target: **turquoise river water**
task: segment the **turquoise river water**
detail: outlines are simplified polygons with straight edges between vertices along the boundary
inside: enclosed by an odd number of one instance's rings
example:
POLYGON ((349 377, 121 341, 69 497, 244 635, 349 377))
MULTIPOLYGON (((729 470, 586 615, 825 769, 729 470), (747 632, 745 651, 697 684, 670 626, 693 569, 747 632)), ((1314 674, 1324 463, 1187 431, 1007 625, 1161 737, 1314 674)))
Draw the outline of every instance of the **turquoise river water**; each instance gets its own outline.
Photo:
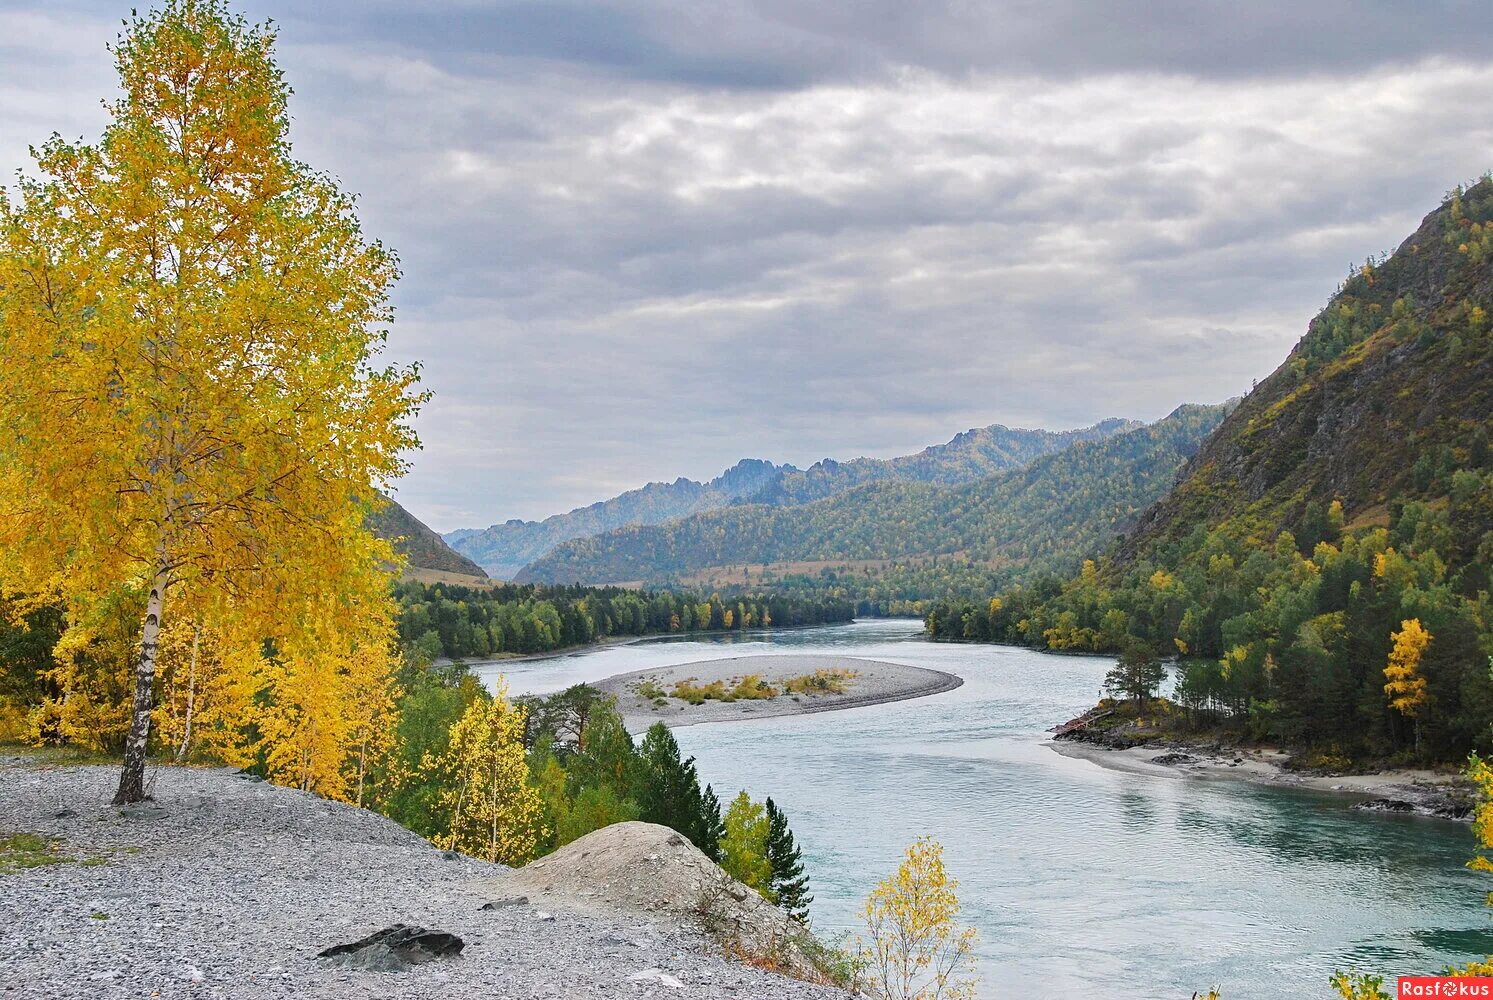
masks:
POLYGON ((630 670, 758 652, 834 653, 915 664, 959 674, 966 684, 943 695, 845 711, 678 728, 675 736, 725 802, 742 787, 758 799, 770 794, 787 812, 812 879, 814 928, 827 935, 856 928, 856 909, 876 881, 894 869, 905 846, 923 833, 941 840, 969 922, 979 931, 981 998, 1183 998, 1217 984, 1227 1000, 1329 996, 1328 977, 1336 967, 1393 974, 1434 973, 1447 963, 1493 952, 1493 929, 1483 903, 1488 881, 1463 868, 1474 844, 1466 824, 1353 811, 1350 797, 1230 781, 1140 776, 1061 756, 1046 745, 1046 729, 1093 704, 1109 660, 1049 656, 1014 647, 927 643, 917 621, 885 620, 739 637, 662 639, 552 659, 480 666, 485 679, 505 672, 513 692, 544 692, 630 670))

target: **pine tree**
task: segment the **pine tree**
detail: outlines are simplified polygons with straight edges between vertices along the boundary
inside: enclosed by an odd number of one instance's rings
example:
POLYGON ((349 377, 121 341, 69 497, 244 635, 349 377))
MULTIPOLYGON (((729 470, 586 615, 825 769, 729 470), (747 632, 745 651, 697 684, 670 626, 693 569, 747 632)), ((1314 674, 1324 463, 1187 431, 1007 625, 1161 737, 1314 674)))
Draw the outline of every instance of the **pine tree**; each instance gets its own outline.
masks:
POLYGON ((1150 645, 1132 637, 1125 644, 1116 666, 1107 673, 1104 682, 1106 688, 1113 693, 1122 695, 1138 703, 1142 710, 1166 678, 1165 668, 1150 645))
POLYGON ((794 919, 806 924, 808 920, 808 907, 813 898, 808 892, 809 881, 801 861, 801 854, 784 814, 769 797, 764 804, 768 825, 766 856, 771 869, 768 896, 794 919))
MULTIPOLYGON (((697 836, 692 838, 706 856, 719 863, 722 857, 720 844, 725 835, 725 827, 720 803, 711 786, 707 783, 699 801, 697 827, 697 836)), ((693 772, 693 758, 690 758, 690 767, 693 772)))
POLYGON ((722 823, 719 803, 709 786, 701 790, 693 757, 682 760, 676 740, 666 726, 660 721, 649 728, 639 749, 639 777, 638 800, 641 820, 670 827, 689 838, 700 850, 713 860, 718 860, 722 823))

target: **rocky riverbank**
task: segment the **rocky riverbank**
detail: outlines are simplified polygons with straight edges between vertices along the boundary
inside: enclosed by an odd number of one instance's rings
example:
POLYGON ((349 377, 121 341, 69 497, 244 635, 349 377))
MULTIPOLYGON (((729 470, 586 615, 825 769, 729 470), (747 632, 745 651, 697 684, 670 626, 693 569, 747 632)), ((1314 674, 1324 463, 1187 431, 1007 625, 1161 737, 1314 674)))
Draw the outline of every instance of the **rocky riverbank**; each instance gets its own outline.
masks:
POLYGON ((735 657, 640 670, 607 678, 593 685, 617 697, 618 707, 630 732, 640 732, 659 720, 672 728, 708 722, 735 721, 840 710, 928 696, 956 689, 964 683, 958 675, 910 665, 845 656, 791 654, 735 657), (680 681, 697 688, 718 684, 727 691, 749 676, 779 692, 768 698, 713 698, 695 703, 673 695, 680 681), (789 682, 818 674, 832 679, 829 688, 789 691, 789 682))
POLYGON ((1076 730, 1056 737, 1049 745, 1057 752, 1116 770, 1172 778, 1229 779, 1347 794, 1357 798, 1353 807, 1370 811, 1406 813, 1462 821, 1471 820, 1475 792, 1467 781, 1455 773, 1414 769, 1393 769, 1364 774, 1341 774, 1322 771, 1305 771, 1292 767, 1292 755, 1278 749, 1225 746, 1216 742, 1191 742, 1168 739, 1148 741, 1140 745, 1113 730, 1076 730))
POLYGON ((674 913, 643 913, 634 908, 544 909, 495 890, 509 869, 438 850, 382 816, 221 770, 163 768, 152 774, 154 801, 124 809, 107 806, 118 772, 107 766, 48 766, 16 756, 0 758, 0 842, 17 834, 37 834, 49 850, 7 867, 0 856, 0 997, 55 1000, 146 997, 239 1000, 298 998, 437 1000, 675 997, 828 1000, 846 995, 726 959, 718 942, 674 913), (321 952, 384 932, 392 932, 364 947, 320 958, 321 952))

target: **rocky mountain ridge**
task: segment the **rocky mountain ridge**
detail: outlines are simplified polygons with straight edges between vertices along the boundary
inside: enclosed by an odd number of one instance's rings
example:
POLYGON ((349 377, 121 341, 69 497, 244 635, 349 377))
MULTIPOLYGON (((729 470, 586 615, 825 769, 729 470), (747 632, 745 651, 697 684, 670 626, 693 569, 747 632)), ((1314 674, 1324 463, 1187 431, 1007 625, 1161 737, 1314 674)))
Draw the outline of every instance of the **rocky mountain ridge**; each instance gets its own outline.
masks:
POLYGON ((1018 467, 1081 442, 1098 441, 1141 425, 1134 421, 1110 418, 1089 427, 1068 431, 1026 430, 997 424, 962 432, 949 441, 906 456, 889 459, 859 458, 844 462, 826 458, 804 470, 759 459, 744 459, 714 479, 703 483, 681 477, 670 483, 651 483, 613 498, 538 521, 511 520, 482 529, 461 529, 446 534, 446 542, 502 580, 514 578, 521 569, 572 539, 591 537, 628 526, 662 524, 681 517, 743 504, 789 506, 828 497, 868 483, 883 481, 946 483, 968 482, 994 472, 1018 467))

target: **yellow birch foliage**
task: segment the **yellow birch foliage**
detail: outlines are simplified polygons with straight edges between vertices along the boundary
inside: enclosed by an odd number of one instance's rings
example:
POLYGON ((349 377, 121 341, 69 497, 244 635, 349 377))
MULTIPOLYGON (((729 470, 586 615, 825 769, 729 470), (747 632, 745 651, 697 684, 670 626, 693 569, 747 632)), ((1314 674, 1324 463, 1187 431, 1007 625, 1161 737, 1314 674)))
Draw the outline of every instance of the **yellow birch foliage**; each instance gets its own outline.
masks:
POLYGON ((907 849, 899 869, 874 889, 862 910, 870 939, 863 942, 871 990, 883 1000, 965 1000, 974 996, 977 985, 973 953, 976 934, 972 928, 961 928, 957 922, 960 906, 956 893, 957 881, 949 877, 944 865, 942 844, 923 836, 907 849))
MULTIPOLYGON (((1477 787, 1477 800, 1474 811, 1472 828, 1478 845, 1478 854, 1467 862, 1468 868, 1485 873, 1493 873, 1493 859, 1489 858, 1487 852, 1493 848, 1493 769, 1486 760, 1475 754, 1470 757, 1466 775, 1477 787)), ((1462 967, 1452 967, 1448 969, 1450 975, 1458 977, 1493 976, 1493 956, 1489 956, 1482 961, 1473 961, 1462 967)), ((1489 893, 1485 901, 1488 905, 1493 906, 1493 893, 1489 893)))
POLYGON ((158 698, 151 725, 158 744, 184 760, 190 757, 218 700, 207 693, 218 686, 223 664, 219 657, 216 635, 188 617, 182 616, 170 620, 160 631, 158 698))
POLYGON ((1393 646, 1383 673, 1386 679, 1384 690, 1389 700, 1389 707, 1409 718, 1415 717, 1420 707, 1425 703, 1427 695, 1427 683, 1418 670, 1421 657, 1433 637, 1417 619, 1402 620, 1400 631, 1391 635, 1393 646))
POLYGON ((53 651, 52 666, 41 675, 61 692, 59 698, 46 698, 29 712, 27 738, 37 745, 66 744, 113 754, 122 748, 130 722, 129 707, 132 661, 136 649, 134 621, 139 605, 129 595, 117 594, 114 600, 99 602, 87 620, 75 620, 67 627, 53 651))
MULTIPOLYGON (((398 272, 394 255, 363 237, 350 195, 292 156, 288 141, 288 87, 273 59, 274 33, 229 14, 222 0, 168 0, 159 11, 130 19, 114 51, 123 94, 107 105, 110 121, 97 145, 71 144, 55 136, 34 153, 42 179, 24 179, 0 201, 0 541, 0 594, 62 600, 73 622, 92 628, 109 605, 134 606, 138 642, 121 801, 137 798, 154 699, 159 627, 171 627, 178 603, 218 616, 196 619, 234 648, 309 649, 307 621, 321 640, 339 624, 317 611, 316 597, 334 593, 368 605, 385 589, 392 551, 363 528, 380 489, 405 469, 400 454, 417 443, 408 423, 420 400, 415 369, 377 365, 391 312, 386 295, 398 272)), ((335 788, 331 748, 345 744, 345 734, 322 732, 319 724, 295 727, 300 783, 335 788)), ((266 679, 278 689, 310 691, 312 673, 353 668, 301 664, 292 653, 266 679)))
POLYGON ((530 861, 544 832, 540 792, 531 785, 526 753, 522 742, 525 720, 524 711, 508 702, 505 683, 501 682, 494 698, 474 701, 450 731, 448 751, 434 766, 441 784, 441 805, 451 820, 448 831, 432 839, 437 846, 458 851, 493 862, 517 866, 530 861))
POLYGON ((1330 979, 1330 985, 1343 1000, 1393 1000, 1390 994, 1384 990, 1384 983, 1382 977, 1376 975, 1337 971, 1330 979))
POLYGON ((324 595, 313 603, 301 628, 283 635, 274 652, 259 663, 255 707, 251 712, 269 778, 336 799, 361 803, 368 763, 394 738, 395 693, 392 677, 393 633, 387 595, 380 594, 361 604, 335 595, 324 595))

